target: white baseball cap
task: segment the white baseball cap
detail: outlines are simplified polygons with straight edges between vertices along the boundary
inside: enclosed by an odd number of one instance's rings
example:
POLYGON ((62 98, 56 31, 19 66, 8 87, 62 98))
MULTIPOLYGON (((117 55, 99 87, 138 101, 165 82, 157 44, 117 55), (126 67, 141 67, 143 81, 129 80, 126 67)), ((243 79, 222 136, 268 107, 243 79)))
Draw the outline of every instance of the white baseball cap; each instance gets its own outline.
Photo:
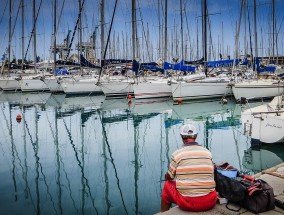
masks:
POLYGON ((194 126, 191 124, 185 124, 187 125, 183 125, 181 129, 180 135, 183 137, 187 136, 191 137, 195 135, 197 135, 197 131, 195 127, 196 126, 194 126))

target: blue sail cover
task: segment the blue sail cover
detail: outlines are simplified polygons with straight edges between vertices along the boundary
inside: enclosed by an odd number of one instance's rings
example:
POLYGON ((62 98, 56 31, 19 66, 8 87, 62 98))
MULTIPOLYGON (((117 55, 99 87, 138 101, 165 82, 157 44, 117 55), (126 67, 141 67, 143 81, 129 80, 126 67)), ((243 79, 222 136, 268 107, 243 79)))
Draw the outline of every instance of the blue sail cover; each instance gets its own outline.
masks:
POLYGON ((164 73, 164 69, 157 67, 159 66, 147 65, 141 65, 141 69, 144 70, 150 70, 154 72, 160 72, 164 73))
MULTIPOLYGON (((231 60, 224 60, 212 61, 208 61, 207 63, 207 67, 212 68, 227 67, 232 67, 234 63, 234 59, 229 59, 231 60)), ((236 59, 235 65, 238 65, 240 61, 239 59, 236 59)))
POLYGON ((67 75, 71 73, 67 70, 69 69, 64 68, 58 69, 60 68, 56 68, 56 76, 63 75, 67 75))
POLYGON ((164 62, 164 69, 166 70, 170 69, 172 70, 176 70, 188 72, 195 72, 196 68, 195 66, 190 66, 184 65, 184 60, 181 60, 181 62, 176 64, 172 64, 167 62, 164 62))
POLYGON ((158 64, 155 62, 149 62, 147 63, 141 63, 140 65, 140 69, 143 70, 150 70, 154 72, 160 72, 164 73, 164 69, 160 68, 158 64))
POLYGON ((261 73, 262 72, 272 72, 272 73, 276 71, 276 66, 274 65, 262 66, 260 63, 260 59, 262 58, 258 57, 256 58, 257 72, 261 73))

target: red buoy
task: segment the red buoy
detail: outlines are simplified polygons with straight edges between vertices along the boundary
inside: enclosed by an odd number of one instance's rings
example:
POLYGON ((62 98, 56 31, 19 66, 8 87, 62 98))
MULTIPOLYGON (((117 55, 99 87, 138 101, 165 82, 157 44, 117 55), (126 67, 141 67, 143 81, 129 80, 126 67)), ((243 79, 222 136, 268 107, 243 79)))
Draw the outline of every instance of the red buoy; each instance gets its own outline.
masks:
POLYGON ((130 101, 132 99, 132 95, 130 94, 129 93, 127 97, 130 101))
POLYGON ((182 104, 182 99, 180 98, 177 100, 178 104, 182 104))
POLYGON ((19 124, 21 122, 22 118, 21 114, 19 114, 16 116, 16 120, 19 124))
POLYGON ((130 105, 131 107, 132 102, 130 99, 128 102, 129 107, 130 105))

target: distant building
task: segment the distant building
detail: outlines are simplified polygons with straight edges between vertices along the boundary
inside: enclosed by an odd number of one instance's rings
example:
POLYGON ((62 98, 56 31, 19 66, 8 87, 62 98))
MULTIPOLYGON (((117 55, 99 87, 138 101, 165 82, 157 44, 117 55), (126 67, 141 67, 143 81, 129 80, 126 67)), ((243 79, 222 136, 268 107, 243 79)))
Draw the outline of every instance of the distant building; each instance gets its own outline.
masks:
POLYGON ((284 65, 284 56, 280 56, 276 57, 277 56, 273 57, 263 57, 261 58, 261 62, 267 65, 268 64, 284 65))

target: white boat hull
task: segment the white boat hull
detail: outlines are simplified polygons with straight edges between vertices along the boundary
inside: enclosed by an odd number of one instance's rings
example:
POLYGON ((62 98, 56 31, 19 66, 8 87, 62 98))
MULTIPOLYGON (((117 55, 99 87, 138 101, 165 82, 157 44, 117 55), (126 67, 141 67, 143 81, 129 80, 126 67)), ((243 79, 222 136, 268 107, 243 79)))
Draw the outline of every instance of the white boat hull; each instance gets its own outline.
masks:
POLYGON ((118 97, 127 96, 128 94, 132 94, 132 96, 134 92, 133 87, 133 83, 131 82, 122 82, 124 81, 119 82, 115 81, 117 82, 102 82, 100 83, 100 87, 107 98, 108 97, 118 97))
POLYGON ((284 113, 281 111, 277 111, 276 104, 278 103, 279 97, 275 97, 272 102, 267 105, 263 105, 253 108, 251 108, 243 112, 241 115, 242 124, 244 129, 244 133, 250 136, 253 141, 259 141, 263 143, 275 143, 284 141, 284 113))
POLYGON ((73 95, 80 94, 85 94, 92 93, 97 94, 102 93, 102 91, 100 87, 95 83, 97 83, 97 79, 95 78, 81 79, 65 78, 61 80, 61 86, 66 94, 75 94, 73 95))
POLYGON ((64 92, 62 87, 58 79, 54 77, 52 78, 47 78, 43 80, 44 82, 48 87, 51 93, 52 92, 64 92))
POLYGON ((36 92, 49 91, 49 89, 48 87, 42 80, 38 79, 22 79, 20 82, 20 86, 22 91, 25 92, 36 92))
POLYGON ((7 78, 2 78, 4 79, 0 79, 0 88, 4 91, 10 91, 21 90, 20 86, 20 82, 17 80, 9 78, 5 79, 7 78))
POLYGON ((170 85, 166 82, 141 82, 137 84, 132 85, 134 86, 133 87, 135 99, 142 99, 155 98, 170 97, 172 96, 171 85, 170 85))
POLYGON ((278 84, 278 82, 277 81, 273 81, 267 80, 269 81, 264 81, 260 80, 262 81, 253 81, 249 82, 237 83, 232 86, 232 90, 235 98, 236 100, 240 100, 242 96, 243 97, 249 99, 255 99, 268 98, 280 95, 284 92, 284 88, 283 83, 278 84))
POLYGON ((214 83, 200 82, 194 83, 178 82, 176 85, 174 82, 171 86, 173 99, 174 101, 183 100, 188 100, 205 99, 222 97, 228 95, 232 94, 232 92, 231 88, 228 84, 228 82, 218 82, 214 83))

